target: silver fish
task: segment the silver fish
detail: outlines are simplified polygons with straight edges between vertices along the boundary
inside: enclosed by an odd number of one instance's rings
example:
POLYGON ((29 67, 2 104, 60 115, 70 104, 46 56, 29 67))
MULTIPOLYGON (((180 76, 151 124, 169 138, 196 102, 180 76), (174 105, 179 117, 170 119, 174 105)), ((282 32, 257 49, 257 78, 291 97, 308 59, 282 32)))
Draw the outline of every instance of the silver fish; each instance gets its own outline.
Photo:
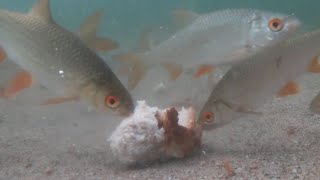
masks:
POLYGON ((262 113, 254 111, 256 109, 277 93, 280 97, 290 95, 299 92, 299 86, 294 82, 295 78, 310 69, 313 57, 314 57, 320 53, 320 30, 308 33, 307 33, 295 39, 286 41, 286 42, 273 47, 268 48, 253 56, 241 64, 236 65, 231 68, 213 90, 210 96, 200 112, 197 122, 203 125, 209 129, 214 129, 230 122, 238 115, 251 114, 258 115, 262 113))
MULTIPOLYGON (((134 106, 132 99, 129 93, 102 58, 101 58, 93 51, 94 45, 100 46, 100 50, 104 48, 108 40, 97 38, 95 33, 97 22, 86 22, 91 26, 84 26, 82 30, 78 34, 70 32, 66 30, 55 22, 51 15, 49 4, 49 0, 39 0, 33 8, 28 14, 0 10, 0 45, 10 59, 32 75, 33 79, 35 79, 50 90, 54 91, 63 97, 51 100, 46 104, 52 104, 77 99, 85 100, 98 109, 109 109, 120 114, 127 115, 133 112, 134 106)), ((101 17, 101 13, 99 12, 93 16, 93 20, 96 21, 101 17)))
POLYGON ((156 65, 162 65, 170 74, 171 79, 177 79, 182 71, 187 68, 198 68, 198 72, 195 75, 196 78, 208 73, 214 66, 226 64, 236 64, 266 47, 272 46, 287 39, 297 30, 300 25, 300 20, 291 15, 253 9, 226 9, 207 14, 201 15, 195 13, 178 10, 174 12, 175 16, 184 21, 185 26, 169 38, 158 45, 153 47, 149 47, 147 51, 137 54, 131 53, 114 56, 117 59, 129 62, 133 65, 133 70, 129 76, 129 88, 133 89, 143 77, 148 69, 156 65))

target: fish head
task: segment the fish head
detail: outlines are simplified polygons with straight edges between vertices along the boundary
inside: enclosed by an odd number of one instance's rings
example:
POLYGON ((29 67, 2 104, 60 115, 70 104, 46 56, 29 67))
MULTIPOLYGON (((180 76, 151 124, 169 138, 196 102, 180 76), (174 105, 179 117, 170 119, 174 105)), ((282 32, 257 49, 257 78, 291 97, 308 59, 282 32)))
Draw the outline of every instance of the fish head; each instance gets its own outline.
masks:
POLYGON ((294 15, 290 15, 270 12, 259 11, 254 14, 254 17, 250 21, 251 26, 249 34, 247 45, 249 48, 253 48, 258 50, 267 47, 269 47, 282 42, 287 39, 291 37, 293 33, 297 31, 301 24, 298 18, 297 19, 294 15))
POLYGON ((203 130, 212 130, 224 125, 229 122, 224 118, 224 115, 227 113, 225 108, 222 103, 219 102, 221 101, 214 99, 209 99, 203 107, 198 116, 197 123, 198 124, 202 126, 203 130))
POLYGON ((133 113, 135 107, 132 98, 130 94, 124 86, 120 86, 115 84, 112 84, 108 83, 96 89, 96 91, 95 95, 90 99, 93 99, 96 106, 98 106, 98 109, 101 109, 108 112, 113 112, 114 114, 127 117, 133 113))

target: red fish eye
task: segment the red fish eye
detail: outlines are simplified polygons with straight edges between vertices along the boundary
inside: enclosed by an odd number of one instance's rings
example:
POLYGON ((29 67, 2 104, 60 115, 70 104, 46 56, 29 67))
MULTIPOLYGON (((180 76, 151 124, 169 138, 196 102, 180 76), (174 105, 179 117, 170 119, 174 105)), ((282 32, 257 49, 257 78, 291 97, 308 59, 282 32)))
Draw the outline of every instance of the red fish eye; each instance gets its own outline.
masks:
POLYGON ((118 107, 120 103, 118 98, 114 96, 107 96, 105 99, 105 103, 108 107, 113 108, 117 108, 118 107))
POLYGON ((209 123, 213 121, 214 115, 212 112, 208 112, 204 113, 204 116, 205 122, 209 123))
POLYGON ((281 30, 282 30, 284 25, 283 26, 283 21, 281 19, 277 18, 274 18, 270 20, 268 24, 269 29, 275 32, 277 32, 281 30))

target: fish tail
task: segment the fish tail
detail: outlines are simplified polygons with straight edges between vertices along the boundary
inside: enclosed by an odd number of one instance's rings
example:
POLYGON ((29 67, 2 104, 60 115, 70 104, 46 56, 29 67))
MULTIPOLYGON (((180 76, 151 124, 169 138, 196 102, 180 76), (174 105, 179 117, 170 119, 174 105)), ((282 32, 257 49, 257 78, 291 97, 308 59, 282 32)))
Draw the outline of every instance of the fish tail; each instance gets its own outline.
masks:
POLYGON ((128 88, 131 90, 133 90, 143 78, 145 76, 146 72, 146 67, 142 60, 137 54, 131 53, 127 53, 125 54, 121 54, 112 56, 112 58, 118 60, 130 63, 132 66, 132 68, 130 70, 129 68, 126 70, 130 72, 124 72, 128 77, 128 88))

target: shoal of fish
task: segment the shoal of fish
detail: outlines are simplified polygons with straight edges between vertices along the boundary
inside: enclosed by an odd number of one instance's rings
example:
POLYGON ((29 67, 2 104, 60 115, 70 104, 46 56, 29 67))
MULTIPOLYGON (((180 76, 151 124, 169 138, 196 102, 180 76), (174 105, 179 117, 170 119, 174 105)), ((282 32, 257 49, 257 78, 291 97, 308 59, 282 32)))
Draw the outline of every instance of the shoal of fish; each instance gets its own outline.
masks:
MULTIPOLYGON (((320 73, 320 67, 317 57, 320 52, 320 29, 293 37, 301 25, 300 20, 292 14, 285 14, 269 11, 254 9, 224 9, 205 14, 199 14, 185 10, 173 10, 172 18, 179 28, 168 39, 156 44, 152 43, 150 36, 153 28, 148 28, 143 32, 137 45, 141 51, 123 52, 112 56, 112 60, 125 62, 126 66, 122 72, 128 76, 128 85, 123 85, 108 64, 96 53, 110 51, 119 47, 115 41, 107 38, 97 37, 97 31, 103 14, 103 10, 98 10, 81 25, 78 32, 70 32, 58 24, 51 15, 50 0, 38 0, 28 13, 23 13, 0 10, 0 62, 10 60, 22 68, 1 90, 1 98, 9 100, 35 83, 39 83, 56 94, 57 98, 49 99, 41 104, 46 105, 63 103, 69 101, 80 101, 94 107, 98 110, 107 110, 121 115, 128 116, 133 113, 135 105, 129 91, 134 89, 151 69, 159 66, 164 68, 172 81, 178 79, 183 71, 191 68, 195 69, 194 78, 198 78, 213 73, 216 67, 227 65, 231 67, 216 86, 212 87, 212 92, 200 111, 197 122, 207 129, 212 129, 223 126, 238 117, 249 114, 260 115, 257 109, 275 95, 282 97, 298 93, 301 89, 294 79, 306 72, 320 73)), ((310 111, 320 114, 320 93, 310 103, 310 111)))

